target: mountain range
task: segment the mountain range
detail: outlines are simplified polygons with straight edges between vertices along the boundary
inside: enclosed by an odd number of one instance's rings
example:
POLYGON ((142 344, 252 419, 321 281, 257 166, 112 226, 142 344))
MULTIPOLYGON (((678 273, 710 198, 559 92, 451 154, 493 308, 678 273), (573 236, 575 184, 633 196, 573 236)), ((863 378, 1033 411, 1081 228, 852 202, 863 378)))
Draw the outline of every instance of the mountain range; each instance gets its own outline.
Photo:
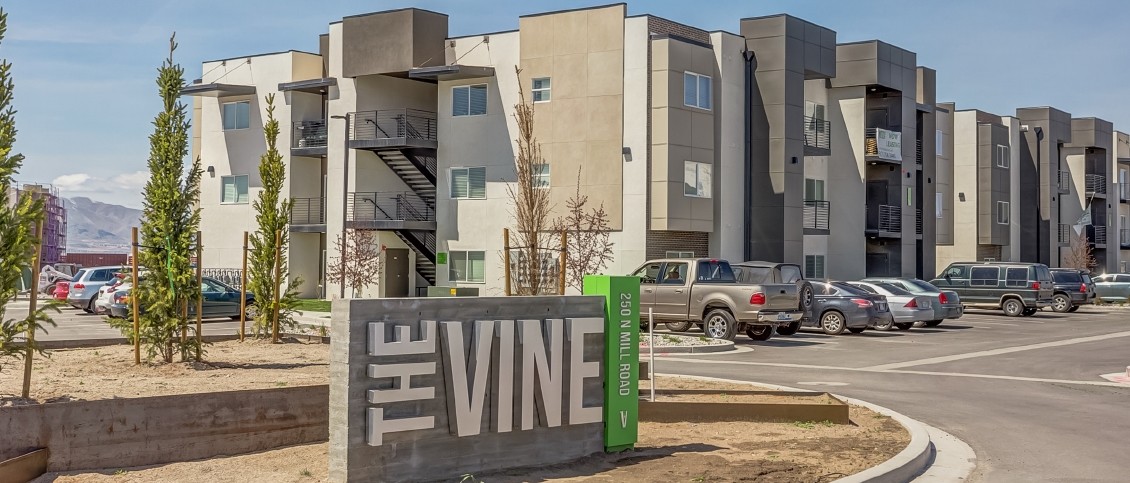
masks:
POLYGON ((76 197, 64 199, 67 215, 67 251, 75 253, 87 252, 112 253, 128 253, 130 249, 131 227, 139 225, 141 210, 95 201, 85 197, 76 197))

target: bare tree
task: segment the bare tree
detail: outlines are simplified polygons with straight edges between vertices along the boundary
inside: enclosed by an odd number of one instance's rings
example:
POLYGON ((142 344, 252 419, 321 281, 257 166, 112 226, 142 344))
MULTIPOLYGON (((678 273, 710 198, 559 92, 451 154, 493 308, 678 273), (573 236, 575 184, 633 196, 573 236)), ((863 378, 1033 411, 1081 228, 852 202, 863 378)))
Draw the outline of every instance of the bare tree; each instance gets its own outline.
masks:
POLYGON ((338 256, 329 260, 327 264, 327 278, 331 280, 341 280, 344 275, 345 284, 351 288, 353 297, 359 297, 362 290, 377 283, 383 270, 383 247, 377 243, 375 233, 370 230, 346 230, 345 236, 339 235, 335 239, 334 244, 338 256))
POLYGON ((566 285, 582 291, 584 275, 599 274, 613 259, 613 244, 610 240, 611 229, 608 216, 602 204, 594 208, 588 208, 589 197, 580 193, 580 169, 578 169, 578 179, 576 191, 572 197, 566 201, 567 215, 556 219, 553 224, 554 232, 567 232, 566 269, 566 285))
POLYGON ((1081 270, 1092 271, 1098 264, 1093 255, 1093 249, 1084 229, 1071 238, 1069 252, 1064 262, 1067 267, 1074 268, 1081 270))
MULTIPOLYGON (((515 106, 514 117, 518 126, 517 153, 515 157, 516 183, 506 189, 513 203, 516 223, 515 248, 522 263, 517 264, 520 273, 513 277, 516 295, 538 295, 553 287, 543 276, 550 252, 543 244, 552 243, 553 237, 546 232, 550 227, 551 206, 549 189, 536 186, 535 174, 542 165, 548 164, 542 155, 541 147, 534 134, 534 105, 526 101, 524 90, 519 86, 519 101, 515 106)), ((521 70, 516 68, 516 76, 521 87, 521 70)))

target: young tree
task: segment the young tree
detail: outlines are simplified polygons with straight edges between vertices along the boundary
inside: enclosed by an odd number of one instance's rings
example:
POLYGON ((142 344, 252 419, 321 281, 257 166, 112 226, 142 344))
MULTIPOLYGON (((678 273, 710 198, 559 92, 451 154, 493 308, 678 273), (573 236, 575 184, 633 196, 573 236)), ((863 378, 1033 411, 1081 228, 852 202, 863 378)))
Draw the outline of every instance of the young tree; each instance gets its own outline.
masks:
POLYGON ((331 281, 340 281, 344 276, 345 284, 352 289, 352 297, 357 298, 365 288, 377 284, 383 270, 383 247, 378 244, 373 232, 362 230, 346 230, 344 241, 342 235, 338 235, 333 243, 338 255, 327 262, 327 279, 331 281))
MULTIPOLYGON (((143 191, 143 208, 140 231, 141 237, 138 261, 145 269, 146 275, 135 286, 133 294, 144 309, 140 315, 140 337, 150 359, 159 356, 164 362, 171 362, 177 352, 186 360, 198 354, 195 337, 180 337, 182 331, 196 332, 187 319, 188 308, 201 294, 190 259, 195 252, 195 234, 199 230, 200 214, 198 206, 202 170, 199 158, 192 160, 186 173, 184 160, 188 153, 189 123, 184 105, 178 101, 184 83, 183 68, 173 62, 173 54, 177 46, 174 35, 170 40, 169 56, 158 70, 157 87, 164 106, 154 121, 155 130, 149 137, 151 148, 148 164, 150 178, 143 191)), ((131 337, 132 326, 123 323, 118 326, 131 337)))
POLYGON ((300 279, 289 280, 289 275, 286 251, 289 240, 288 222, 293 206, 293 200, 282 197, 286 174, 282 156, 277 148, 277 139, 280 131, 279 122, 275 117, 274 94, 266 96, 267 110, 267 121, 263 129, 268 149, 260 158, 259 171, 263 187, 254 203, 254 207, 257 213, 258 231, 250 236, 250 266, 248 272, 248 288, 255 296, 259 310, 254 321, 255 336, 265 336, 271 332, 271 314, 278 310, 280 327, 291 327, 295 325, 292 314, 297 303, 298 287, 301 283, 300 279), (276 233, 281 234, 278 248, 280 269, 277 283, 275 270, 276 258, 276 233), (276 285, 280 292, 280 307, 272 307, 276 285))
POLYGON ((1064 262, 1067 267, 1074 268, 1081 270, 1092 271, 1097 265, 1097 261, 1093 255, 1093 249, 1084 229, 1070 239, 1069 251, 1064 262))
MULTIPOLYGON (((550 243, 553 239, 547 232, 550 227, 550 213, 552 209, 549 190, 536 187, 535 171, 547 163, 542 154, 541 147, 534 134, 534 105, 526 101, 523 88, 519 87, 519 101, 515 106, 514 117, 518 126, 517 151, 515 158, 516 182, 506 188, 514 207, 516 227, 513 245, 520 261, 517 265, 520 272, 513 277, 514 292, 518 295, 538 295, 553 287, 552 282, 543 278, 544 264, 549 262, 550 252, 542 245, 550 243)), ((520 68, 515 70, 521 87, 520 68)), ((503 267, 508 271, 512 267, 503 267)))
POLYGON ((613 244, 610 240, 611 229, 608 216, 602 204, 594 208, 588 208, 588 196, 580 193, 580 169, 578 169, 578 178, 577 189, 573 196, 566 202, 567 214, 553 222, 554 232, 567 232, 566 269, 566 284, 578 290, 583 290, 583 279, 585 275, 598 274, 613 260, 613 244))

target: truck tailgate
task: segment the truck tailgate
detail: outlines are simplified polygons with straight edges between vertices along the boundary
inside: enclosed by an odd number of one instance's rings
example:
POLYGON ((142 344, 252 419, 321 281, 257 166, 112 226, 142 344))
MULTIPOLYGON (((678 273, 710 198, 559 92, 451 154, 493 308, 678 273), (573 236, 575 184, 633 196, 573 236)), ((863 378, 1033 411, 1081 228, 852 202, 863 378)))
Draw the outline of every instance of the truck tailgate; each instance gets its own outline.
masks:
POLYGON ((798 290, 796 284, 763 284, 760 286, 766 298, 766 303, 761 310, 776 311, 782 311, 797 310, 799 306, 797 296, 798 290))

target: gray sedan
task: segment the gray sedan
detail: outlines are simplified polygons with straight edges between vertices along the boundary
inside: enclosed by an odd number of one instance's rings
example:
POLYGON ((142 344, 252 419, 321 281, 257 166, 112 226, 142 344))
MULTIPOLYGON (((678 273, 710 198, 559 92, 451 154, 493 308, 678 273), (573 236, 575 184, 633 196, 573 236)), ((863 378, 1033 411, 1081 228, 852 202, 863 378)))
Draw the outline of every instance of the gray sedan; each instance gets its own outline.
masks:
POLYGON ((1094 278, 1096 292, 1098 300, 1104 303, 1112 303, 1110 302, 1122 303, 1130 301, 1130 274, 1107 274, 1094 278))
POLYGON ((872 294, 842 282, 825 282, 811 281, 814 294, 812 304, 806 314, 806 320, 803 326, 823 329, 826 334, 833 335, 842 334, 845 330, 859 334, 869 327, 875 327, 891 323, 891 315, 884 296, 872 294))
POLYGON ((934 320, 934 311, 930 296, 916 295, 892 284, 881 282, 847 282, 850 284, 870 293, 882 295, 886 297, 890 310, 893 316, 893 323, 874 327, 880 330, 888 330, 893 326, 901 330, 909 330, 915 322, 934 320))
POLYGON ((932 297, 931 305, 934 310, 935 319, 925 322, 926 327, 934 327, 940 325, 944 319, 959 319, 963 314, 964 308, 957 293, 950 290, 941 290, 928 282, 915 278, 901 278, 885 277, 883 278, 865 278, 863 282, 885 282, 908 291, 916 295, 922 295, 932 297))

